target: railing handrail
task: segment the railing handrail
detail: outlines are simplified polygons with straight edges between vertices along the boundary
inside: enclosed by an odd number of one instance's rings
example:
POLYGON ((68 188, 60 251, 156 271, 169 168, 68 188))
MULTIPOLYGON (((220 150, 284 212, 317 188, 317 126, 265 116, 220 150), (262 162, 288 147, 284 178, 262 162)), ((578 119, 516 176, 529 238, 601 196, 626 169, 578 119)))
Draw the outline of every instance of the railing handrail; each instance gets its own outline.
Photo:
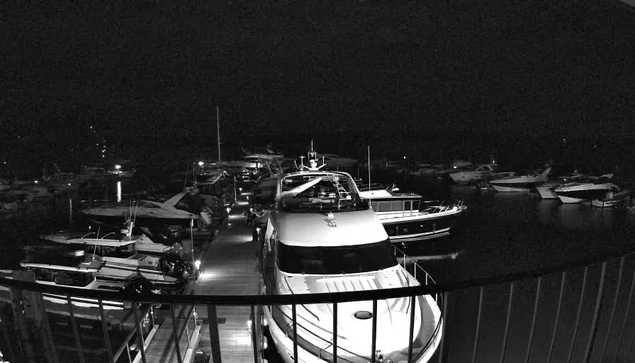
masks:
POLYGON ((123 294, 119 292, 88 290, 39 284, 34 282, 16 280, 0 277, 0 286, 13 287, 26 290, 60 294, 68 294, 72 296, 111 300, 130 301, 150 303, 169 303, 182 304, 236 306, 252 305, 256 306, 290 304, 304 304, 388 299, 407 296, 430 295, 468 288, 484 286, 538 277, 554 273, 591 265, 618 257, 629 255, 635 251, 635 246, 624 250, 612 251, 585 259, 548 266, 529 271, 516 272, 508 274, 460 281, 456 282, 398 288, 346 292, 286 295, 137 295, 123 294))

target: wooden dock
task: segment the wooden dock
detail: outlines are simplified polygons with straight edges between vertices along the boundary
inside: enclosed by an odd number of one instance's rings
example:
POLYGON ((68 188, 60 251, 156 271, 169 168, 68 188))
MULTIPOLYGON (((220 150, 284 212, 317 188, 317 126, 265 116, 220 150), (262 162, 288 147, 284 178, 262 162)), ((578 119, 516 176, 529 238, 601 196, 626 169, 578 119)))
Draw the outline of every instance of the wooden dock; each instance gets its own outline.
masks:
MULTIPOLYGON (((260 277, 257 265, 256 246, 252 239, 252 228, 247 225, 241 209, 234 210, 218 231, 213 239, 209 240, 209 234, 194 234, 194 250, 201 253, 195 255, 201 262, 199 279, 188 284, 185 294, 207 295, 257 295, 260 290, 260 277)), ((217 307, 216 318, 218 324, 221 359, 225 362, 240 363, 254 363, 254 348, 252 342, 250 318, 251 312, 249 307, 239 306, 217 307)), ((185 363, 197 349, 210 354, 212 347, 210 333, 208 311, 206 306, 195 306, 198 327, 194 327, 193 318, 188 319, 189 306, 176 309, 177 331, 183 330, 185 325, 189 322, 185 336, 180 342, 179 351, 185 363), (188 339, 190 343, 190 355, 188 355, 188 339)), ((147 363, 178 363, 173 334, 172 321, 168 318, 159 328, 146 350, 147 363)), ((183 244, 186 249, 190 248, 192 240, 184 240, 183 244)), ((165 314, 171 314, 169 309, 161 312, 165 314)))

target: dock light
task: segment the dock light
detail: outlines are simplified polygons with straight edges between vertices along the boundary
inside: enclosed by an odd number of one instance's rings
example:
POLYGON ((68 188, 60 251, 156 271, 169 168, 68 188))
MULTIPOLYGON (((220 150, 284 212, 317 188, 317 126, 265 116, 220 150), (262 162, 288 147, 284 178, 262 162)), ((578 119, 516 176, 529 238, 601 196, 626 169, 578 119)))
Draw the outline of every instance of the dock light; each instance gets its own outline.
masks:
POLYGON ((114 166, 115 170, 117 170, 117 171, 121 169, 121 165, 118 165, 118 164, 114 166))
POLYGON ((194 263, 195 268, 198 270, 200 268, 201 262, 200 260, 196 260, 194 263))
POLYGON ((199 161, 198 164, 199 168, 200 167, 204 166, 204 162, 203 161, 199 161))
POLYGON ((229 214, 231 210, 230 206, 229 208, 228 206, 226 209, 227 214, 229 214))

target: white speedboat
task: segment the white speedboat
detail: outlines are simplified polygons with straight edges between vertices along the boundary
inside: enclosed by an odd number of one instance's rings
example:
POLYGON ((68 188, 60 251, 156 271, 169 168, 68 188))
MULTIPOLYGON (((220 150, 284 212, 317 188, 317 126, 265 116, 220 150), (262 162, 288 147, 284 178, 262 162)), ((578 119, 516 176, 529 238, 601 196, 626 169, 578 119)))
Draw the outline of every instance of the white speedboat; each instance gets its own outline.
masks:
POLYGON ((548 175, 551 171, 551 167, 548 167, 540 173, 535 173, 517 176, 510 176, 502 178, 489 180, 489 184, 498 192, 528 192, 537 185, 544 183, 548 181, 548 175))
MULTIPOLYGON (((386 232, 375 214, 361 198, 352 177, 348 173, 319 171, 314 153, 309 159, 311 166, 300 171, 279 176, 275 199, 276 207, 270 212, 263 243, 263 257, 264 293, 273 295, 327 293, 396 288, 420 285, 418 281, 398 263, 386 232)), ((337 328, 337 348, 338 362, 369 362, 371 357, 373 322, 376 318, 376 338, 377 360, 399 362, 407 359, 410 340, 410 318, 414 311, 413 340, 413 362, 426 362, 431 358, 441 339, 443 322, 439 307, 432 296, 417 296, 414 306, 409 297, 378 300, 375 318, 373 314, 372 300, 338 303, 337 328)), ((332 303, 297 305, 297 335, 293 333, 292 307, 288 305, 267 306, 264 310, 264 316, 273 342, 284 362, 322 362, 333 361, 333 320, 332 303), (294 335, 298 356, 294 357, 294 335)))
POLYGON ((152 242, 149 238, 143 235, 132 235, 132 224, 120 232, 109 232, 100 236, 100 231, 79 232, 67 231, 61 231, 51 234, 41 235, 40 238, 67 246, 74 250, 83 250, 87 253, 97 255, 104 263, 95 275, 98 279, 119 280, 125 280, 134 274, 139 274, 148 280, 159 290, 163 292, 179 292, 184 286, 192 272, 193 267, 188 265, 176 252, 173 247, 152 242))
POLYGON ((376 189, 360 191, 360 197, 369 200, 372 208, 381 221, 392 242, 410 242, 424 240, 449 235, 457 219, 463 214, 467 207, 461 202, 425 201, 422 196, 414 193, 402 193, 387 189, 376 189))
POLYGON ((167 224, 174 224, 189 225, 192 219, 197 220, 201 217, 200 210, 194 210, 195 207, 190 202, 194 197, 189 192, 182 192, 164 201, 152 200, 143 200, 133 203, 124 203, 106 202, 91 206, 82 209, 81 212, 93 218, 103 221, 120 221, 128 219, 133 214, 137 220, 150 220, 167 224))
MULTIPOLYGON (((69 288, 95 290, 150 294, 154 288, 148 281, 137 276, 131 276, 127 281, 106 281, 98 280, 97 276, 104 264, 103 260, 86 255, 83 250, 73 251, 26 246, 27 256, 19 265, 25 270, 0 270, 0 277, 12 279, 25 279, 34 278, 35 282, 45 285, 69 287, 69 288)), ((75 306, 93 308, 99 308, 100 304, 97 299, 89 298, 71 297, 71 301, 75 306)), ((52 303, 63 304, 68 304, 67 294, 42 293, 43 299, 52 303)), ((125 308, 124 303, 119 301, 102 300, 103 308, 107 310, 121 310, 125 308)))
POLYGON ((542 184, 536 185, 536 189, 542 199, 558 199, 557 195, 554 191, 557 187, 563 184, 581 180, 587 176, 584 174, 574 171, 573 172, 563 175, 558 176, 555 180, 551 180, 546 182, 542 184))
POLYGON ((477 183, 484 180, 497 179, 514 176, 516 172, 504 172, 500 171, 498 165, 490 163, 491 164, 483 164, 477 165, 469 169, 462 170, 455 172, 449 174, 450 178, 457 184, 466 184, 477 183))
POLYGON ((608 191, 615 190, 619 187, 603 178, 601 178, 593 183, 593 181, 583 182, 575 182, 563 184, 554 189, 554 191, 562 203, 568 204, 577 203, 588 202, 594 199, 604 198, 608 191))

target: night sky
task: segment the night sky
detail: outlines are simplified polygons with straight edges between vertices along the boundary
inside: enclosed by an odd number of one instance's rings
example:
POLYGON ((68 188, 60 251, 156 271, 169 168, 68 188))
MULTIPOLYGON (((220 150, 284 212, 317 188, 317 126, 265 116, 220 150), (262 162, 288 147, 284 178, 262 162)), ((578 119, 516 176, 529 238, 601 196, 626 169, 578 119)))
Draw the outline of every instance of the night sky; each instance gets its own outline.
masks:
POLYGON ((361 157, 369 144, 378 155, 406 154, 422 159, 460 156, 477 158, 496 153, 517 161, 528 157, 545 158, 558 149, 563 138, 589 146, 598 143, 627 159, 631 158, 635 115, 635 12, 607 0, 522 1, 516 0, 440 1, 187 1, 17 1, 5 3, 0 9, 0 128, 3 132, 0 155, 14 165, 97 161, 95 146, 106 140, 109 158, 129 157, 153 162, 185 160, 202 156, 216 157, 216 106, 220 106, 223 149, 230 155, 241 147, 261 146, 269 142, 281 149, 293 150, 313 138, 330 151, 361 157))

